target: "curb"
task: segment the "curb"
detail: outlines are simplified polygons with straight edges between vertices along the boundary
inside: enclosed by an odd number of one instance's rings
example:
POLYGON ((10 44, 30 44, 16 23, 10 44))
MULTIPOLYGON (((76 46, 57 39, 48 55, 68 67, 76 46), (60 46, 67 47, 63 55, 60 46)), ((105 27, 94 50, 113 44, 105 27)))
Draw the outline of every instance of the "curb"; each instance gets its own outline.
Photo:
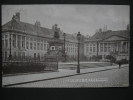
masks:
MULTIPOLYGON (((120 69, 118 68, 110 68, 112 69, 107 69, 95 71, 90 72, 78 73, 80 74, 77 73, 70 75, 61 76, 57 77, 50 78, 37 80, 25 82, 17 83, 4 85, 1 87, 6 87, 16 85, 25 84, 35 82, 37 82, 49 80, 61 78, 73 76, 85 74, 98 72, 110 70, 115 69, 120 69)), ((122 66, 124 67, 120 67, 123 68, 128 66, 122 66)))
POLYGON ((58 72, 58 70, 54 71, 46 71, 34 72, 21 73, 12 74, 8 74, 2 75, 3 77, 14 76, 25 75, 32 74, 45 73, 54 72, 58 72))

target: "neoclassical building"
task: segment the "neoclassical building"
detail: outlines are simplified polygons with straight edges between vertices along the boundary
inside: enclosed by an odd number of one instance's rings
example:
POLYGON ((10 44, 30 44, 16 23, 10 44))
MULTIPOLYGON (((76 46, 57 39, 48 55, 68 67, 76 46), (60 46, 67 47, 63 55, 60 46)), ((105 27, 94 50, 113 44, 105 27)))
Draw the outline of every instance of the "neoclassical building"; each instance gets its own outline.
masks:
MULTIPOLYGON (((12 18, 11 20, 2 26, 2 56, 3 60, 8 60, 11 53, 12 57, 12 60, 26 60, 35 59, 40 60, 44 58, 46 53, 50 49, 57 49, 53 47, 49 49, 49 41, 53 38, 55 30, 55 28, 58 29, 59 35, 60 40, 64 41, 64 35, 63 37, 64 32, 59 29, 57 24, 53 25, 51 29, 46 28, 41 26, 41 22, 36 21, 35 24, 31 24, 24 22, 23 23, 20 19, 20 14, 18 11, 12 18)), ((128 30, 123 30, 115 31, 107 30, 102 32, 101 30, 89 38, 85 38, 85 36, 81 35, 80 48, 80 59, 81 61, 85 57, 89 60, 92 56, 96 56, 101 55, 103 60, 105 60, 107 55, 112 55, 116 57, 118 58, 116 59, 129 59, 130 44, 129 27, 129 25, 127 29, 128 30)), ((71 61, 77 59, 78 51, 78 45, 77 34, 72 34, 66 33, 65 40, 65 52, 67 56, 67 59, 71 61)))
POLYGON ((113 56, 118 60, 125 59, 129 60, 130 48, 130 33, 129 26, 127 26, 127 30, 111 31, 113 30, 106 30, 102 32, 102 31, 100 28, 99 31, 95 33, 92 37, 88 38, 85 39, 84 46, 85 44, 84 49, 84 53, 88 59, 92 58, 94 56, 102 56, 102 60, 106 60, 106 56, 108 55, 112 55, 113 56))
MULTIPOLYGON (((8 60, 10 54, 10 52, 12 56, 12 60, 21 60, 36 59, 40 59, 40 60, 44 58, 45 54, 46 54, 49 47, 49 40, 50 42, 54 35, 54 33, 55 28, 58 28, 59 35, 61 40, 64 40, 63 32, 58 27, 57 24, 53 25, 51 29, 45 28, 46 27, 41 27, 41 23, 37 21, 33 24, 35 25, 24 22, 23 23, 20 19, 20 14, 19 12, 17 13, 12 17, 11 21, 8 22, 2 26, 2 54, 3 60, 8 60)), ((65 40, 65 50, 67 57, 67 58, 71 60, 71 59, 76 60, 77 56, 77 40, 76 35, 73 34, 73 35, 66 33, 65 40)), ((82 51, 79 53, 82 55, 85 53, 82 51)), ((83 42, 81 42, 81 47, 83 47, 83 42)), ((82 39, 83 41, 83 37, 82 35, 82 39)), ((53 49, 55 49, 54 47, 53 49)))

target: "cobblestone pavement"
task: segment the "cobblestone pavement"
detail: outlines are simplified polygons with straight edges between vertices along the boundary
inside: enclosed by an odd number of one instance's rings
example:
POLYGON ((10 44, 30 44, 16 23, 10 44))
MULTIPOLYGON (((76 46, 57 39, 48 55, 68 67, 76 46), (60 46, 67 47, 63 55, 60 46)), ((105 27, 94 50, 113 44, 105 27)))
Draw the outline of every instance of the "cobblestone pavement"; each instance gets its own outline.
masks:
POLYGON ((43 88, 48 87, 48 88, 55 87, 66 87, 67 88, 72 87, 70 88, 75 87, 125 87, 129 85, 129 67, 124 67, 120 69, 115 69, 98 72, 85 74, 84 74, 73 76, 61 78, 49 80, 42 81, 30 83, 23 84, 11 86, 9 87, 36 87, 34 88, 39 87, 45 87, 43 88))

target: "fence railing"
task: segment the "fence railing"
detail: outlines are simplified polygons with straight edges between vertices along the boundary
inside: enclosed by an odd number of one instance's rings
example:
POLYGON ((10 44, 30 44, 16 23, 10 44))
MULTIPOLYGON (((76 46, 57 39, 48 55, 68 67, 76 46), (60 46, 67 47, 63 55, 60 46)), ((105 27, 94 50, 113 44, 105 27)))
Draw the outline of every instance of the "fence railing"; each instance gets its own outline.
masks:
POLYGON ((43 71, 47 71, 48 70, 53 71, 58 70, 58 63, 55 61, 54 60, 52 61, 48 60, 50 61, 3 61, 2 64, 2 70, 3 74, 8 74, 21 73, 36 72, 43 71))

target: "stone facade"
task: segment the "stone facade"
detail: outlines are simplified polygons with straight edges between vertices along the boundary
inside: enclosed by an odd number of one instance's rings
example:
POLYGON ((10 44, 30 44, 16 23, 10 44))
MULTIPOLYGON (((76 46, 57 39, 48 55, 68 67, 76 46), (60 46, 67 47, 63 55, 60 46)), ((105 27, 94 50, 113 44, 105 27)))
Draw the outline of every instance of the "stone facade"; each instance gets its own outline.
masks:
MULTIPOLYGON (((34 25, 20 21, 20 13, 16 13, 16 15, 13 15, 13 17, 11 21, 2 26, 2 54, 3 60, 7 60, 9 56, 11 49, 12 59, 15 60, 26 60, 35 59, 40 60, 44 58, 49 48, 49 41, 53 38, 55 30, 59 32, 59 36, 57 36, 59 39, 63 41, 64 39, 63 32, 59 29, 57 24, 53 25, 51 29, 41 27, 41 23, 37 20, 34 25), (11 41, 10 40, 10 35, 11 37, 11 41), (11 47, 10 44, 10 42, 11 43, 11 47)), ((89 60, 92 56, 96 56, 100 55, 102 56, 102 60, 105 60, 107 55, 112 55, 117 57, 117 59, 129 59, 130 45, 129 26, 128 24, 127 30, 117 31, 111 31, 107 30, 103 32, 102 32, 101 28, 98 33, 97 31, 92 37, 86 38, 82 35, 80 43, 80 59, 81 61, 85 57, 89 60)), ((65 52, 69 61, 77 60, 78 50, 78 45, 77 34, 72 34, 66 33, 65 40, 65 52)))

